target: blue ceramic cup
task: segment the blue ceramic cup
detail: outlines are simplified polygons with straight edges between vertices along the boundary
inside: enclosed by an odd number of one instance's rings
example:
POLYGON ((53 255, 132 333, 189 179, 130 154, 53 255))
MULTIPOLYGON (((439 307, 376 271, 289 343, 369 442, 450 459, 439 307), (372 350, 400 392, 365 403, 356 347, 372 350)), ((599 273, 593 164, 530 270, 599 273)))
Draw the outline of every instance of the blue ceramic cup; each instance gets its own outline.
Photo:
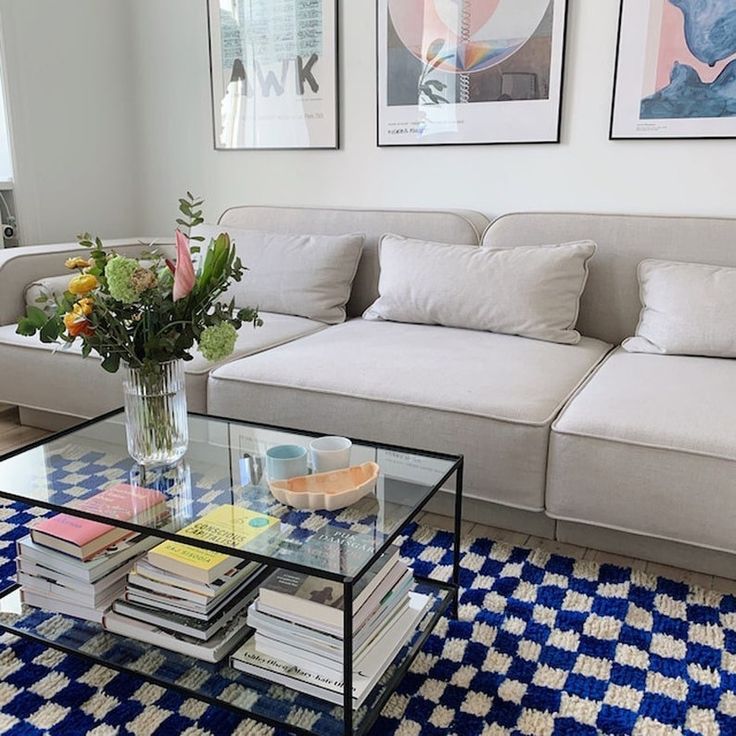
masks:
POLYGON ((278 445, 267 450, 266 455, 266 468, 269 480, 284 480, 299 476, 304 476, 308 473, 307 452, 306 448, 296 445, 278 445))

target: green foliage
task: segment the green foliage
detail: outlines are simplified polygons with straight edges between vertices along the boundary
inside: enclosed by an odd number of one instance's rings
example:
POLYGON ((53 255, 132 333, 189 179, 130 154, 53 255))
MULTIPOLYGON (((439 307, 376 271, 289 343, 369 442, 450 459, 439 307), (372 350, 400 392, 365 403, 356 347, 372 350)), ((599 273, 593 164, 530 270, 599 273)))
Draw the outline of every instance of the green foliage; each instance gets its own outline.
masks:
MULTIPOLYGON (((86 357, 93 352, 102 357, 102 368, 114 374, 124 362, 134 368, 144 368, 175 359, 192 360, 192 350, 197 344, 208 359, 221 360, 232 352, 238 331, 244 324, 263 325, 255 308, 236 309, 234 302, 225 303, 220 300, 232 283, 241 281, 246 269, 237 256, 235 246, 225 233, 212 241, 201 258, 195 286, 188 296, 175 302, 172 295, 174 279, 164 254, 152 247, 135 259, 118 256, 105 250, 102 240, 85 233, 78 237, 79 245, 89 249, 90 266, 83 271, 97 277, 100 286, 84 298, 91 299, 92 311, 81 318, 84 330, 72 335, 63 318, 72 313, 78 316, 85 304, 80 298, 66 292, 51 316, 38 307, 28 307, 26 315, 19 321, 17 332, 26 336, 38 335, 43 343, 82 341, 82 354, 86 357)), ((190 193, 179 201, 181 216, 176 223, 188 230, 202 223, 202 200, 198 200, 190 193)))
MULTIPOLYGON (((190 234, 193 228, 204 222, 202 206, 205 200, 198 200, 188 191, 187 196, 179 200, 179 207, 182 217, 176 220, 177 224, 181 227, 186 234, 190 234)), ((195 236, 190 239, 193 241, 204 242, 203 236, 195 236)), ((193 247, 192 252, 198 252, 198 247, 193 247)))
POLYGON ((18 326, 17 333, 26 336, 32 336, 42 329, 45 325, 49 318, 39 307, 29 306, 25 317, 20 320, 18 326))

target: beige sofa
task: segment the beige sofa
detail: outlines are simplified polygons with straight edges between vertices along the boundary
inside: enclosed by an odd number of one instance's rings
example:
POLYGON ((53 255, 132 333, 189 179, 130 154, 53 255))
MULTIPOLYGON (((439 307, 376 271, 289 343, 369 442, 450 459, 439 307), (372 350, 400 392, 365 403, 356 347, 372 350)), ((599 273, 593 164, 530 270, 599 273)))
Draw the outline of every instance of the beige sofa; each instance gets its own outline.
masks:
MULTIPOLYGON (((32 338, 17 335, 15 324, 25 308, 25 287, 37 280, 65 274, 64 260, 83 249, 73 243, 0 251, 0 397, 0 401, 20 406, 21 422, 49 429, 57 429, 69 425, 69 418, 91 418, 122 405, 121 374, 112 375, 101 370, 98 359, 93 356, 83 361, 79 345, 63 351, 32 338)), ((326 325, 296 316, 265 313, 264 327, 256 330, 249 326, 241 331, 232 360, 241 358, 323 329, 326 325)), ((185 364, 187 390, 190 410, 202 413, 206 412, 207 379, 214 366, 196 352, 193 361, 185 364)), ((105 245, 117 251, 136 255, 152 239, 109 240, 105 245)), ((168 247, 167 241, 159 239, 160 247, 168 247)))
MULTIPOLYGON (((475 212, 335 210, 241 207, 226 211, 221 226, 280 232, 308 232, 318 234, 366 233, 366 245, 349 306, 349 322, 330 327, 288 315, 265 315, 265 328, 242 335, 236 356, 221 365, 208 366, 200 359, 189 365, 188 388, 191 408, 213 414, 455 452, 466 455, 466 514, 473 520, 731 576, 736 544, 728 536, 736 518, 736 402, 736 361, 633 355, 615 347, 635 330, 640 309, 635 266, 647 256, 736 266, 736 220, 553 214, 510 214, 491 223, 475 212), (578 346, 566 346, 509 336, 439 327, 364 321, 359 315, 377 296, 377 239, 385 232, 432 240, 502 248, 593 238, 599 245, 582 305, 579 327, 585 337, 578 346)), ((12 334, 25 283, 58 271, 66 245, 48 253, 18 251, 0 256, 0 400, 21 405, 28 422, 47 421, 48 413, 89 417, 119 403, 118 377, 106 376, 94 362, 72 354, 52 355, 46 347, 12 334)))
MULTIPOLYGON (((557 539, 736 578, 736 376, 736 361, 726 359, 636 354, 616 348, 570 401, 552 425, 545 502, 547 515, 557 520, 557 539)), ((510 247, 588 238, 599 243, 582 303, 579 328, 583 334, 618 345, 635 331, 641 309, 635 268, 645 257, 736 267, 736 220, 725 219, 559 214, 514 214, 499 218, 487 231, 483 243, 490 247, 510 247)))

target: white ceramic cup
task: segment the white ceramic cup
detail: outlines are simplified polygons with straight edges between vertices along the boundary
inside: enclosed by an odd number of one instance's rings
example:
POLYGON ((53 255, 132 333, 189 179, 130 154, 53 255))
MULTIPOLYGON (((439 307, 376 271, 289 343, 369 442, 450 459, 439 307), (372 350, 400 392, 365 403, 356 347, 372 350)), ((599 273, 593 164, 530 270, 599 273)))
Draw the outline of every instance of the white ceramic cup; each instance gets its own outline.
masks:
POLYGON ((343 437, 328 436, 315 439, 309 445, 313 473, 329 472, 349 467, 352 444, 350 440, 343 437))

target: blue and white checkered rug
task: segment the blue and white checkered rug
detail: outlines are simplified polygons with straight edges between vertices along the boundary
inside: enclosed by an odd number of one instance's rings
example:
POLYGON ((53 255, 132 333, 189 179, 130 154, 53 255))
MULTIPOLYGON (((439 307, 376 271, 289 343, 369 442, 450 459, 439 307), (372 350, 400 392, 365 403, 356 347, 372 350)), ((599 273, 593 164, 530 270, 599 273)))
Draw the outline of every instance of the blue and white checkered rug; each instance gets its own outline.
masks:
MULTIPOLYGON (((382 736, 457 736, 635 734, 644 736, 736 734, 736 598, 654 577, 641 572, 509 546, 481 538, 465 540, 462 581, 461 621, 443 621, 384 710, 373 732, 382 736)), ((271 736, 273 730, 150 684, 10 636, 0 637, 0 734, 112 736, 116 734, 208 736, 271 736)), ((451 534, 414 525, 403 540, 403 554, 420 574, 449 571, 451 534)), ((23 525, 41 512, 11 504, 0 509, 0 582, 13 576, 13 541, 23 533, 23 525)))

